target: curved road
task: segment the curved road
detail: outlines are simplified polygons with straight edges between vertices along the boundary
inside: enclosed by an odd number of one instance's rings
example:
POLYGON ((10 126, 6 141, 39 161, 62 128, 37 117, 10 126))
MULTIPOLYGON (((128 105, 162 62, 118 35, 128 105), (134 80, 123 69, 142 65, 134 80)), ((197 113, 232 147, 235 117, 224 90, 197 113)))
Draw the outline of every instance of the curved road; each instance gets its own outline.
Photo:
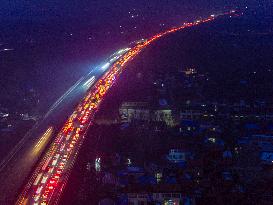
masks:
MULTIPOLYGON (((99 107, 105 95, 116 80, 127 64, 133 58, 152 42, 166 35, 188 27, 194 26, 214 20, 216 16, 210 16, 209 18, 191 23, 184 24, 183 26, 171 29, 156 35, 147 40, 140 41, 132 47, 118 51, 109 58, 105 63, 91 71, 87 76, 82 78, 73 86, 53 105, 49 111, 41 121, 35 125, 33 129, 21 140, 11 153, 0 165, 0 204, 9 204, 13 203, 19 194, 16 204, 57 204, 64 188, 69 181, 69 175, 77 156, 79 150, 84 140, 85 135, 92 123, 93 118, 99 107), (82 99, 80 103, 78 105, 78 99, 82 99), (70 110, 75 110, 72 114, 70 110)), ((222 14, 223 15, 232 15, 234 11, 222 14)))

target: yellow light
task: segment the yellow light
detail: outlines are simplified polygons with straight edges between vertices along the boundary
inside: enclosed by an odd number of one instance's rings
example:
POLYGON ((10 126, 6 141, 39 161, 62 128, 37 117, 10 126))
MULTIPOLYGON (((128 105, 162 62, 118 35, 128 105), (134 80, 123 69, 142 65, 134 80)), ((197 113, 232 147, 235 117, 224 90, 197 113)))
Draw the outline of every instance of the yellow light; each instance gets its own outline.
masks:
POLYGON ((49 137, 52 133, 53 131, 53 127, 49 127, 39 140, 35 146, 34 149, 35 147, 35 149, 40 147, 40 146, 44 141, 45 139, 49 137))

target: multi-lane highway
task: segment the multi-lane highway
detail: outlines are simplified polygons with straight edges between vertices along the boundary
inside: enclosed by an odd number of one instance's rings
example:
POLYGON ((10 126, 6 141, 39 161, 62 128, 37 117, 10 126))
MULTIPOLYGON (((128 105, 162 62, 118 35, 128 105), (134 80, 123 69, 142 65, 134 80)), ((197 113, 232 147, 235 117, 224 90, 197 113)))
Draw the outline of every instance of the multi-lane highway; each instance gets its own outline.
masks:
POLYGON ((25 180, 28 176, 48 145, 56 135, 58 130, 60 129, 67 119, 71 112, 79 102, 79 99, 82 99, 95 82, 102 77, 105 72, 116 62, 118 58, 129 49, 125 48, 117 51, 104 62, 100 65, 93 69, 85 76, 80 79, 62 96, 53 104, 45 115, 43 119, 39 120, 36 124, 20 141, 0 164, 0 204, 2 205, 14 203, 16 197, 17 197, 19 189, 24 185, 25 180), (50 128, 51 131, 44 138, 44 133, 50 128))
MULTIPOLYGON (((0 204, 9 204, 19 194, 16 204, 57 204, 64 189, 69 180, 69 175, 89 127, 92 126, 92 122, 106 93, 115 82, 129 61, 142 51, 146 47, 154 41, 161 37, 185 28, 198 25, 215 19, 214 15, 209 18, 191 23, 187 23, 182 26, 165 31, 154 36, 146 40, 142 40, 128 48, 122 49, 118 51, 109 58, 100 66, 93 70, 85 77, 81 79, 64 95, 54 104, 41 122, 37 124, 2 163, 0 166, 0 179, 2 184, 0 186, 0 204), (60 116, 69 116, 68 119, 62 118, 60 116), (19 187, 23 187, 18 194, 19 187), (69 115, 72 109, 73 113, 69 115)), ((229 12, 228 16, 234 12, 229 12)))
MULTIPOLYGON (((91 87, 89 91, 66 122, 51 145, 43 158, 34 171, 23 192, 17 203, 20 204, 44 204, 57 203, 63 188, 67 182, 70 171, 76 158, 80 147, 83 142, 84 138, 89 126, 92 124, 92 120, 105 94, 113 84, 121 71, 125 63, 137 54, 144 45, 138 45, 131 49, 125 49, 127 53, 118 52, 118 56, 114 57, 108 62, 101 69, 106 71, 104 75, 91 87), (115 63, 111 66, 111 62, 115 63)), ((87 85, 95 82, 93 77, 85 83, 87 85)))

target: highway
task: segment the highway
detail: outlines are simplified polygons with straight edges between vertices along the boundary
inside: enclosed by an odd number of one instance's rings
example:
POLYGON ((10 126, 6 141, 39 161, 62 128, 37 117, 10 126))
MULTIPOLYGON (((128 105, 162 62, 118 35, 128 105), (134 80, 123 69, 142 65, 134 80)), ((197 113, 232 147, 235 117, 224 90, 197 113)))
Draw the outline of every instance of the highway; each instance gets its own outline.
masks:
POLYGON ((39 120, 34 126, 19 142, 11 151, 4 160, 0 162, 0 204, 2 205, 14 203, 20 189, 25 182, 25 180, 43 153, 49 142, 51 142, 52 138, 56 137, 56 131, 60 129, 67 119, 71 112, 79 102, 79 99, 83 98, 90 88, 107 70, 117 59, 122 54, 128 49, 123 50, 119 50, 107 59, 100 65, 93 69, 85 76, 80 79, 62 96, 53 104, 45 115, 43 119, 39 120), (42 140, 44 134, 50 127, 52 130, 49 135, 47 135, 46 139, 42 140))
MULTIPOLYGON (((93 70, 86 76, 77 81, 50 109, 43 119, 38 123, 34 127, 19 143, 5 160, 0 165, 0 178, 1 182, 0 189, 0 204, 9 204, 14 203, 17 196, 16 204, 32 204, 37 205, 58 204, 64 188, 69 181, 69 176, 79 151, 89 127, 92 126, 92 122, 96 113, 99 109, 101 103, 105 96, 129 62, 151 43, 164 36, 182 29, 194 26, 214 20, 216 16, 211 16, 208 18, 190 23, 186 23, 179 27, 170 29, 164 32, 158 34, 146 40, 143 40, 127 48, 119 50, 107 59, 104 63, 93 70)), ((235 12, 228 12, 223 15, 230 15, 235 12)))

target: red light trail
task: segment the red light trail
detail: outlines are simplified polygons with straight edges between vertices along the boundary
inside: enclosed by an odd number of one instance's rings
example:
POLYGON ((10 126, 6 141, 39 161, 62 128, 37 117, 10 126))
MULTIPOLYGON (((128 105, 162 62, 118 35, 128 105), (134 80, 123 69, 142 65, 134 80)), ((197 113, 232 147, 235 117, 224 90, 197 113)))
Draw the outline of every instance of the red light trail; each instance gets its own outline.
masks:
MULTIPOLYGON (((211 16, 208 18, 203 20, 185 24, 180 27, 174 28, 158 34, 141 43, 139 43, 122 55, 118 59, 106 72, 101 79, 96 82, 94 86, 91 87, 82 101, 77 106, 72 114, 68 119, 36 167, 24 188, 17 201, 16 204, 20 205, 29 204, 40 205, 57 204, 64 189, 69 179, 69 175, 76 159, 80 148, 84 141, 85 136, 89 128, 92 124, 95 114, 108 91, 117 80, 120 75, 125 68, 129 61, 139 54, 143 49, 156 40, 164 36, 182 29, 194 26, 214 20, 215 16, 211 16)), ((230 15, 234 13, 233 11, 222 15, 230 15)))

